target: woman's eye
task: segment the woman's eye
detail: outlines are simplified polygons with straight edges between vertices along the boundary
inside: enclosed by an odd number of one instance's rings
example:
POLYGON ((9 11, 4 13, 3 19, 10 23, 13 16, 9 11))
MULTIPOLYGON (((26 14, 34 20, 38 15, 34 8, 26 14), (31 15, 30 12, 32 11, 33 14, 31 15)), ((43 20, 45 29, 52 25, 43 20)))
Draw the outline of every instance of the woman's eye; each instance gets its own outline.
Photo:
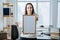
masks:
POLYGON ((30 8, 32 8, 31 6, 30 8))
POLYGON ((29 10, 29 7, 28 8, 29 10))

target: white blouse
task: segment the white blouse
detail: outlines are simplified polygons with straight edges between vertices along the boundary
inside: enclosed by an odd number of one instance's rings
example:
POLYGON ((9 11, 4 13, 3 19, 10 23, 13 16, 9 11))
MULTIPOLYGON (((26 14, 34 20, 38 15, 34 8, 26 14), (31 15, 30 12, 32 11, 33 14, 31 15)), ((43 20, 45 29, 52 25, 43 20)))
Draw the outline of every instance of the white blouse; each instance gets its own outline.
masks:
POLYGON ((28 38, 36 38, 36 34, 23 34, 22 29, 21 32, 21 37, 28 38))

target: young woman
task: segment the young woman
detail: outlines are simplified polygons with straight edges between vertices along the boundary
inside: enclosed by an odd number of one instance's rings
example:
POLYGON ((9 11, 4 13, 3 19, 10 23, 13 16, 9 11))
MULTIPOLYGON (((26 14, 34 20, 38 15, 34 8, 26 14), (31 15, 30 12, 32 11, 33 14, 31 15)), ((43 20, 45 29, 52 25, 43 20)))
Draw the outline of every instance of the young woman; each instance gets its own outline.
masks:
MULTIPOLYGON (((25 7, 25 15, 35 15, 36 16, 36 20, 37 22, 38 18, 37 16, 39 15, 35 14, 33 5, 31 3, 27 3, 25 7)), ((20 40, 36 40, 36 34, 23 34, 23 30, 21 33, 21 37, 20 40)))

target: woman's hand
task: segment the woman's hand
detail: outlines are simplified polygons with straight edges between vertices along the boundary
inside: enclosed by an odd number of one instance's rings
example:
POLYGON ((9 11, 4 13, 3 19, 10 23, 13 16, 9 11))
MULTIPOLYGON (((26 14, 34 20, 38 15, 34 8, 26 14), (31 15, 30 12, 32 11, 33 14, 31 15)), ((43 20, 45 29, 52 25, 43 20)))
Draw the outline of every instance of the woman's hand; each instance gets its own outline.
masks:
POLYGON ((36 21, 38 21, 38 16, 39 15, 35 14, 34 13, 36 21))

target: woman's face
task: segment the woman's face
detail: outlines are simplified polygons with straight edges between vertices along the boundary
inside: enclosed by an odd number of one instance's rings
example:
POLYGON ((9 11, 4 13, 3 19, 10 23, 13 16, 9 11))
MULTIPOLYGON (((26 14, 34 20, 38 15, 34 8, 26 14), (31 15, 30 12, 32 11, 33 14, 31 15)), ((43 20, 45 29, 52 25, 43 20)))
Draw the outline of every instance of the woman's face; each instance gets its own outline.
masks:
POLYGON ((27 5, 27 11, 28 15, 31 15, 32 13, 32 8, 33 10, 32 5, 28 4, 30 5, 27 5))

